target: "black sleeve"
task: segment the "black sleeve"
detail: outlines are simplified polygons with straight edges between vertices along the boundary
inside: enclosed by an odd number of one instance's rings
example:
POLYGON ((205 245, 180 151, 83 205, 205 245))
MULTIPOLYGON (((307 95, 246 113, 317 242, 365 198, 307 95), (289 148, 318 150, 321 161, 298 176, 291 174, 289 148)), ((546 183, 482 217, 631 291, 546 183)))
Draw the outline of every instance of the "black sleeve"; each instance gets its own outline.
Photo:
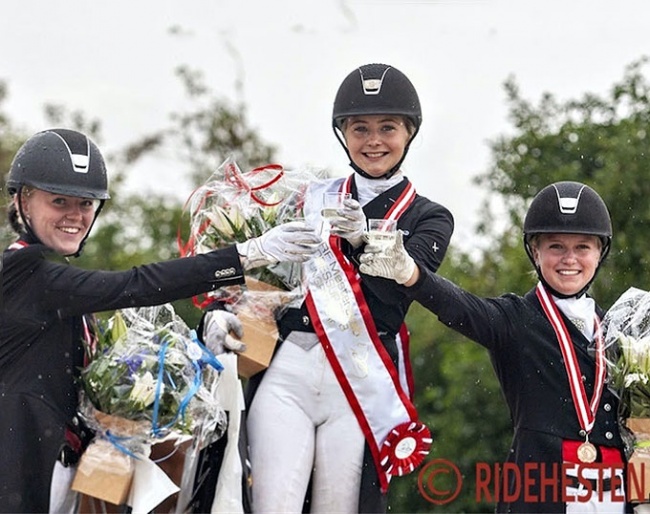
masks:
POLYGON ((489 349, 495 350, 500 341, 507 341, 517 318, 516 314, 518 297, 512 294, 505 295, 498 298, 482 298, 464 290, 450 281, 429 271, 421 270, 421 276, 416 284, 407 289, 412 300, 416 301, 435 314, 441 322, 459 333, 489 349))
POLYGON ((68 265, 45 258, 41 258, 34 275, 41 281, 39 289, 41 293, 37 299, 45 310, 57 310, 60 317, 124 308, 157 305, 197 295, 225 286, 244 283, 243 271, 235 246, 200 255, 135 267, 127 271, 91 271, 68 265))

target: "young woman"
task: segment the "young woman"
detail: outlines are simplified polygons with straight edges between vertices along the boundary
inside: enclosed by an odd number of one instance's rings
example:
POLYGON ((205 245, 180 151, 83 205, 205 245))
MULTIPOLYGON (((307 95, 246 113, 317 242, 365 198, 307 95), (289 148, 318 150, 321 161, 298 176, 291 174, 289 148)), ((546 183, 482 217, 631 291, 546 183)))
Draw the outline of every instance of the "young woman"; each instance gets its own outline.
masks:
POLYGON ((307 496, 310 512, 380 512, 386 510, 386 479, 377 463, 377 448, 382 442, 381 430, 372 429, 386 418, 383 408, 401 393, 401 387, 384 387, 381 378, 393 368, 405 376, 405 337, 399 335, 411 300, 394 284, 384 279, 357 276, 357 258, 363 251, 367 218, 396 219, 398 227, 406 233, 405 243, 421 267, 434 273, 443 259, 453 230, 453 217, 446 208, 418 195, 400 167, 421 124, 421 107, 416 91, 409 79, 396 68, 382 64, 368 64, 352 71, 343 81, 334 100, 332 122, 335 133, 349 157, 354 173, 348 177, 314 183, 307 192, 306 219, 320 219, 324 192, 348 192, 351 196, 329 221, 330 235, 326 252, 304 266, 309 292, 303 305, 288 310, 278 322, 282 341, 267 371, 251 379, 248 393, 256 392, 249 407, 247 424, 253 485, 253 509, 257 512, 301 512, 307 496), (332 256, 325 273, 317 264, 332 256), (368 367, 375 361, 382 363, 379 371, 368 367))
POLYGON ((14 158, 6 186, 13 199, 9 211, 9 220, 19 237, 2 255, 2 307, 0 313, 0 436, 3 450, 0 456, 0 512, 74 512, 76 500, 69 487, 79 455, 90 436, 76 415, 78 394, 76 380, 84 355, 82 341, 87 329, 83 314, 122 308, 161 304, 229 285, 242 283, 245 268, 281 261, 302 261, 309 257, 321 238, 300 222, 274 228, 259 238, 228 248, 193 257, 148 265, 117 272, 83 270, 69 265, 65 257, 78 255, 108 195, 106 166, 99 149, 88 137, 74 130, 53 129, 35 134, 23 145, 14 158))
POLYGON ((617 421, 617 399, 605 384, 606 373, 600 320, 603 313, 587 292, 610 248, 612 236, 610 216, 600 196, 588 186, 573 182, 559 182, 547 186, 533 199, 524 221, 524 246, 539 278, 538 284, 523 297, 511 293, 495 298, 480 298, 429 272, 412 259, 400 240, 386 252, 367 246, 360 269, 362 273, 392 279, 402 284, 401 291, 436 314, 443 323, 487 348, 511 414, 514 436, 507 462, 515 465, 517 471, 510 474, 501 493, 497 512, 625 512, 623 469, 625 458, 617 421))

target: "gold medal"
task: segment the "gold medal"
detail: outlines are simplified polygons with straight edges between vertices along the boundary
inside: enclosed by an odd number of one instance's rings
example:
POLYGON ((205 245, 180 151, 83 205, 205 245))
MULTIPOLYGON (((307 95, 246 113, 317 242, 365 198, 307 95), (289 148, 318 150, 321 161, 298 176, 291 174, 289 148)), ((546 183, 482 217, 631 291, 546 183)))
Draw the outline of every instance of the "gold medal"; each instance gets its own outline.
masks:
POLYGON ((595 446, 587 441, 579 446, 577 450, 577 455, 579 460, 584 463, 592 463, 596 460, 597 456, 597 450, 595 446))

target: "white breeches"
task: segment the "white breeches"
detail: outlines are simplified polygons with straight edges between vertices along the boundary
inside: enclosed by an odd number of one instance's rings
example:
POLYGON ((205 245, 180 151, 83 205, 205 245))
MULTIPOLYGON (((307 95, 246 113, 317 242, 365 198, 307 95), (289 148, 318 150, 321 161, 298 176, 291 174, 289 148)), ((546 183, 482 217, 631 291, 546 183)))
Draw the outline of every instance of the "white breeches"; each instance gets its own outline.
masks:
POLYGON ((357 513, 365 438, 319 343, 306 350, 292 342, 292 338, 300 338, 302 344, 317 336, 302 332, 292 332, 279 349, 263 379, 248 413, 248 429, 253 485, 253 504, 255 512, 302 512, 304 497, 313 471, 311 513, 357 513))
POLYGON ((70 489, 76 472, 76 466, 65 467, 57 460, 54 467, 50 491, 50 501, 49 512, 52 514, 73 514, 77 512, 79 497, 78 493, 70 489))

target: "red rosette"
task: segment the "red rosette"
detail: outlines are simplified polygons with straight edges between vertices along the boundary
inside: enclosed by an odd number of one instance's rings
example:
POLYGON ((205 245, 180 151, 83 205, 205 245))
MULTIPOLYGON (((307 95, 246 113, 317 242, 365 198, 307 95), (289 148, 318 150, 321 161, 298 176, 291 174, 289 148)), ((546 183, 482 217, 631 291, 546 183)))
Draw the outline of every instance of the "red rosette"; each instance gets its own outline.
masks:
POLYGON ((401 476, 413 472, 422 462, 429 452, 432 441, 431 433, 427 426, 420 422, 410 421, 398 425, 390 431, 380 449, 380 463, 385 473, 395 476, 401 476))

